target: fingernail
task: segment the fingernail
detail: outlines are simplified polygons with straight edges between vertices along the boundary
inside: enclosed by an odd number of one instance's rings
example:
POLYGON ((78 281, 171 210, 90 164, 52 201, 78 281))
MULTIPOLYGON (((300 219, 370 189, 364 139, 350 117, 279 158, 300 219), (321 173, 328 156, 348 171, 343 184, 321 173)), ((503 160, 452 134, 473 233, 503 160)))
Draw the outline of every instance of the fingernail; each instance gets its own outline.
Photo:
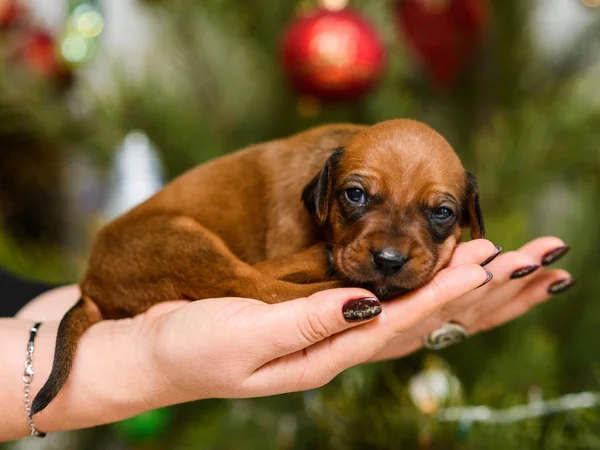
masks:
POLYGON ((516 270, 510 275, 510 279, 516 279, 524 277, 534 272, 539 269, 542 265, 528 265, 530 266, 525 266, 520 268, 516 270))
POLYGON ((562 258, 565 254, 569 252, 570 247, 567 245, 556 248, 545 254, 542 258, 542 265, 546 266, 555 262, 562 258))
POLYGON ((492 262, 502 251, 502 246, 498 245, 495 245, 496 248, 496 252, 493 254, 480 265, 483 267, 492 262))
POLYGON ((485 285, 490 282, 493 278, 493 274, 491 272, 487 271, 486 270, 487 277, 485 281, 477 288, 475 289, 477 289, 485 285))
POLYGON ((365 321, 375 317, 380 314, 382 310, 381 303, 376 298, 370 297, 365 298, 353 299, 346 302, 343 307, 343 315, 346 321, 351 322, 365 321))
POLYGON ((577 281, 573 278, 569 278, 560 280, 551 284, 548 288, 548 293, 553 295, 564 292, 573 286, 577 281))

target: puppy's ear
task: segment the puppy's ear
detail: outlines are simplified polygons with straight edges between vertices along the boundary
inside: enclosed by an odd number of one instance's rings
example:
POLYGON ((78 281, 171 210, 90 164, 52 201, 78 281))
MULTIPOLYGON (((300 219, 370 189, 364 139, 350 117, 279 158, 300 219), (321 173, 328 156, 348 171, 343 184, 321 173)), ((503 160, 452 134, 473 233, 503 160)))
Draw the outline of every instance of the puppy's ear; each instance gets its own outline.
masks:
POLYGON ((321 171, 307 184, 303 190, 301 198, 306 208, 311 214, 315 216, 320 226, 325 223, 329 210, 329 201, 333 186, 333 179, 336 167, 344 150, 341 146, 332 152, 321 171))
POLYGON ((478 188, 475 176, 471 172, 466 172, 466 186, 465 199, 463 205, 463 214, 462 225, 471 227, 471 238, 474 239, 485 238, 485 225, 480 205, 478 188))

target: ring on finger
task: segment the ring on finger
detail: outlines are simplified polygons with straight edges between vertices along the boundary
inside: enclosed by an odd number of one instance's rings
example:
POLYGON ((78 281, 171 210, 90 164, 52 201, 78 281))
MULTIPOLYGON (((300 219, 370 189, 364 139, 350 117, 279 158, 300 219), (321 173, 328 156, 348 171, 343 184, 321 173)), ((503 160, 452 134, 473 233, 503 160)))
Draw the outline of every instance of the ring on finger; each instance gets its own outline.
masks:
POLYGON ((456 322, 448 322, 439 328, 433 331, 424 337, 424 346, 429 349, 434 350, 439 350, 461 342, 468 338, 469 334, 465 328, 456 322))

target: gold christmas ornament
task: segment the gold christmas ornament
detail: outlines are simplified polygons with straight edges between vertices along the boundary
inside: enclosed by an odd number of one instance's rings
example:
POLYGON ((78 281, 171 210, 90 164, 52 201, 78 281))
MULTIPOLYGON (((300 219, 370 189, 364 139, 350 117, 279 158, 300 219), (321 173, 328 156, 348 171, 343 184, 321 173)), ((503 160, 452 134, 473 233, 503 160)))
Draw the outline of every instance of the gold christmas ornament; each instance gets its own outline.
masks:
POLYGON ((462 396, 462 388, 459 379, 451 373, 441 359, 437 358, 429 359, 426 363, 426 368, 409 380, 408 390, 411 400, 420 411, 427 415, 435 415, 439 410, 448 406, 460 403, 462 396))
POLYGON ((326 9, 333 11, 339 11, 343 9, 347 6, 348 2, 348 0, 321 0, 321 5, 326 9))

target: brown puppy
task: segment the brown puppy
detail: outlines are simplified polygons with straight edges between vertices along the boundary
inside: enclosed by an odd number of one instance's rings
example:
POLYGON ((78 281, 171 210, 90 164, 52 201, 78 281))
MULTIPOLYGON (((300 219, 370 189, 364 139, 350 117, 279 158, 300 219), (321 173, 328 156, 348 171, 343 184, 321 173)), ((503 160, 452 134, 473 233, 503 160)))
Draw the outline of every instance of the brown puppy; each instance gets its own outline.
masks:
POLYGON ((59 328, 54 363, 50 377, 33 401, 32 414, 42 411, 58 393, 70 372, 78 340, 88 327, 99 320, 129 317, 142 313, 155 303, 176 299, 198 299, 229 296, 250 297, 273 303, 306 296, 323 289, 346 285, 365 286, 384 300, 421 286, 447 264, 465 226, 470 226, 475 239, 485 235, 475 182, 445 139, 427 126, 411 120, 393 120, 370 127, 344 124, 319 127, 288 138, 257 145, 197 167, 172 182, 148 201, 106 226, 96 238, 85 274, 80 284, 83 298, 64 316, 59 328))

